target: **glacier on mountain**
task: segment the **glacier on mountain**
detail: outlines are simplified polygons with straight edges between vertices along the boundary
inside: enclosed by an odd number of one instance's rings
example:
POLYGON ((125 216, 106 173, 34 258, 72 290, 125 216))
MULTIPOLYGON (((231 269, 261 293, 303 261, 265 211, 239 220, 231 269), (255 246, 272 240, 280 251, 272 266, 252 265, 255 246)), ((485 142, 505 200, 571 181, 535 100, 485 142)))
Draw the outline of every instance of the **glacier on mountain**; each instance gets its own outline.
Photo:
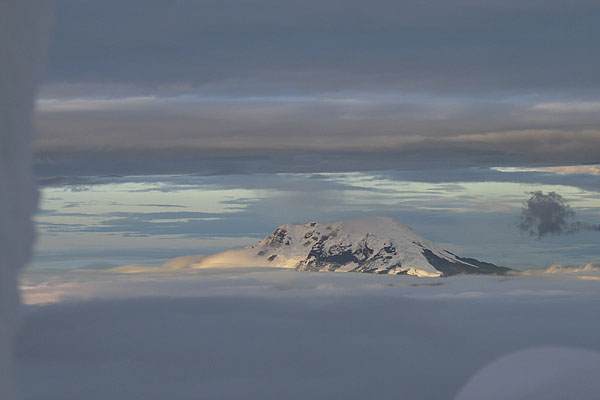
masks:
POLYGON ((206 258, 199 266, 204 267, 239 266, 266 266, 296 269, 302 271, 326 271, 353 272, 430 277, 448 276, 460 274, 492 274, 501 275, 507 273, 511 269, 469 258, 463 258, 443 249, 436 244, 422 237, 392 217, 367 217, 327 224, 312 222, 301 225, 287 224, 279 227, 271 234, 254 245, 217 254, 206 258))

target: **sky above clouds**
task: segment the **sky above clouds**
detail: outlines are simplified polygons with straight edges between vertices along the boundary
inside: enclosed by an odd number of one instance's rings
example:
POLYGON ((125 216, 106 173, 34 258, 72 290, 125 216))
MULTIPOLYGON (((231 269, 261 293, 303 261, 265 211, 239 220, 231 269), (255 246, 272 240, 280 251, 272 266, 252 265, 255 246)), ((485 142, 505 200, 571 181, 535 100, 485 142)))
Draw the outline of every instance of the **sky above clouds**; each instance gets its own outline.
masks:
POLYGON ((583 222, 598 223, 598 165, 600 161, 599 28, 596 20, 600 7, 596 1, 487 1, 484 6, 478 1, 240 1, 118 1, 59 0, 45 83, 41 86, 37 102, 36 172, 43 187, 42 210, 38 213, 39 246, 48 267, 66 263, 63 252, 70 247, 89 255, 78 266, 129 263, 133 253, 151 265, 176 256, 176 248, 191 254, 251 243, 285 222, 327 221, 378 214, 393 215, 425 236, 465 254, 516 267, 523 265, 545 267, 555 262, 587 263, 596 260, 595 232, 539 240, 521 237, 516 226, 520 208, 532 190, 555 191, 564 197, 583 222), (111 249, 111 260, 98 261, 98 246, 111 249))

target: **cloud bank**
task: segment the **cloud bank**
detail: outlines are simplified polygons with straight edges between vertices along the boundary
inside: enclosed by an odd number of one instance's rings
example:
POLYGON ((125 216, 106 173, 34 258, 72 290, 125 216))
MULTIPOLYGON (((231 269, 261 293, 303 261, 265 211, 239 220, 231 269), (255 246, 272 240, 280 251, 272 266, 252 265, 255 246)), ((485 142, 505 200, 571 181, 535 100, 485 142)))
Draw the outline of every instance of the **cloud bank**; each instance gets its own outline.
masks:
MULTIPOLYGON (((223 270, 206 270, 196 275, 129 275, 30 273, 23 277, 25 301, 31 304, 24 311, 24 323, 18 338, 19 389, 24 400, 59 398, 65 400, 80 399, 83 393, 90 399, 187 399, 200 397, 228 399, 333 398, 362 399, 372 396, 382 399, 412 398, 435 400, 453 398, 478 371, 499 358, 515 351, 547 344, 599 351, 598 333, 600 323, 594 316, 599 304, 598 281, 545 277, 484 277, 466 276, 446 279, 394 277, 357 274, 314 273, 248 268, 223 270)), ((505 384, 514 367, 497 376, 494 384, 505 384)), ((546 365, 561 364, 550 351, 546 365)), ((538 369, 536 377, 552 376, 549 369, 538 369)), ((572 388, 574 398, 584 394, 582 386, 572 388)), ((534 400, 548 398, 540 385, 541 395, 527 397, 534 400)), ((553 376, 557 385, 564 378, 553 376)))
POLYGON ((92 0, 66 0, 58 2, 58 22, 47 81, 38 104, 40 136, 36 144, 38 170, 99 174, 194 172, 261 171, 320 171, 406 168, 419 161, 456 165, 517 165, 523 163, 597 163, 600 151, 597 72, 600 61, 593 38, 600 36, 600 29, 593 16, 600 12, 598 4, 589 0, 571 1, 567 11, 561 1, 490 0, 485 7, 471 1, 396 2, 388 0, 338 2, 303 1, 301 6, 292 1, 261 0, 250 3, 238 0, 222 4, 213 0, 181 1, 172 6, 157 0, 144 1, 143 12, 137 2, 104 1, 101 7, 92 0))
POLYGON ((546 275, 567 276, 573 276, 581 279, 600 280, 600 266, 595 263, 588 263, 582 266, 566 266, 556 263, 544 269, 534 269, 522 271, 517 274, 527 276, 542 276, 546 275))
POLYGON ((270 263, 263 257, 257 257, 250 251, 244 248, 234 248, 210 255, 198 255, 177 257, 166 262, 159 266, 150 266, 134 264, 115 267, 100 271, 108 273, 124 273, 128 274, 143 273, 170 273, 177 271, 184 273, 193 273, 203 269, 235 269, 242 268, 263 267, 270 268, 274 267, 281 268, 293 268, 296 264, 294 260, 287 260, 287 262, 278 262, 270 263))
POLYGON ((320 94, 310 96, 213 96, 197 93, 186 96, 114 99, 56 99, 39 105, 37 120, 41 132, 36 144, 38 169, 46 174, 63 167, 59 174, 73 174, 75 170, 92 175, 117 173, 121 174, 182 172, 211 173, 218 171, 282 172, 391 169, 429 162, 446 166, 486 165, 490 166, 534 163, 595 163, 600 149, 599 132, 600 120, 597 112, 557 114, 528 110, 529 102, 511 99, 460 98, 360 92, 330 95, 320 94))

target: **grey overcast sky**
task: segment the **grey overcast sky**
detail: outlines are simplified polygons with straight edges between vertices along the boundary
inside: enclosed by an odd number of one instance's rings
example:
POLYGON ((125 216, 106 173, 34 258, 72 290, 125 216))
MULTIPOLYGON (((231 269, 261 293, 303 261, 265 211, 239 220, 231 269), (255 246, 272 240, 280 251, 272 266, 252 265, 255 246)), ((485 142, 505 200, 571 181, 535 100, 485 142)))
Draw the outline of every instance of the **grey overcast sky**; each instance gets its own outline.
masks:
POLYGON ((38 103, 38 170, 39 174, 192 172, 199 173, 259 171, 318 171, 397 168, 420 162, 462 166, 591 163, 600 162, 600 51, 599 3, 595 1, 383 1, 154 1, 118 1, 58 0, 55 35, 46 78, 38 103))
POLYGON ((54 36, 44 85, 40 89, 37 104, 36 170, 43 188, 41 208, 36 221, 40 232, 35 265, 52 266, 113 265, 132 262, 160 263, 175 255, 209 253, 254 242, 282 224, 315 220, 323 222, 372 215, 391 215, 454 252, 517 268, 546 267, 555 262, 570 266, 598 262, 598 232, 588 231, 539 239, 520 235, 517 225, 522 203, 535 191, 559 193, 577 214, 574 223, 599 223, 600 209, 600 51, 599 1, 441 1, 321 1, 253 0, 210 1, 58 0, 54 36))

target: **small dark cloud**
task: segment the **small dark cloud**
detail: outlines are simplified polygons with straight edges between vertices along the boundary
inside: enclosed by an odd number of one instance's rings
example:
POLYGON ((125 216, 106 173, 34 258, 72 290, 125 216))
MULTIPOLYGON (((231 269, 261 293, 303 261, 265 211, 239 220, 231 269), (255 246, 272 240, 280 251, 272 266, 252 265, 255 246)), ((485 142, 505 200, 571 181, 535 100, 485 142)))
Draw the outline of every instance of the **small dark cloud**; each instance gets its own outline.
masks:
POLYGON ((561 195, 555 192, 550 192, 545 194, 541 191, 531 192, 531 197, 524 203, 518 225, 521 232, 528 235, 537 237, 539 239, 549 235, 564 235, 574 233, 580 231, 600 231, 600 225, 575 220, 575 211, 569 206, 561 195))

